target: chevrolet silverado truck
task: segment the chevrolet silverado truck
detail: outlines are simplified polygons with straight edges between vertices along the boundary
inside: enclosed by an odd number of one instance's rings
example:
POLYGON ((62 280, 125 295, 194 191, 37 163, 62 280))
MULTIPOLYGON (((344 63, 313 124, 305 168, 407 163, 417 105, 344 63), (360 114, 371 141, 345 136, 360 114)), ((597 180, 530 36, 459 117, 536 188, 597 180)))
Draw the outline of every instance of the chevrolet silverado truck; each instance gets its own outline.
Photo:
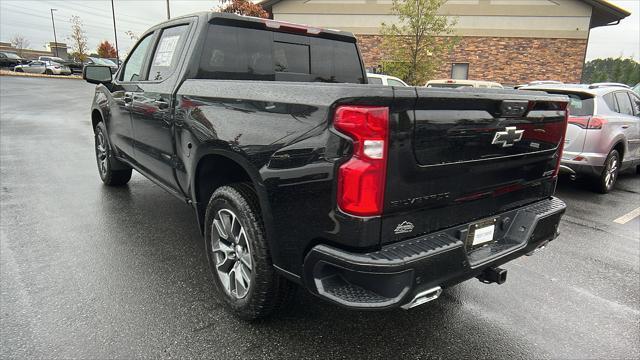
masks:
POLYGON ((299 285, 323 299, 348 308, 374 310, 413 307, 437 298, 443 289, 472 278, 499 284, 506 280, 506 270, 498 267, 513 259, 536 252, 558 236, 558 225, 566 205, 554 195, 567 121, 567 98, 561 95, 498 89, 463 89, 400 87, 367 84, 365 69, 353 34, 231 14, 201 13, 165 21, 144 33, 115 75, 108 67, 87 64, 82 76, 96 86, 91 112, 99 176, 107 186, 125 186, 134 169, 193 208, 201 230, 217 298, 242 319, 255 319, 269 315, 292 299, 291 295, 299 285))

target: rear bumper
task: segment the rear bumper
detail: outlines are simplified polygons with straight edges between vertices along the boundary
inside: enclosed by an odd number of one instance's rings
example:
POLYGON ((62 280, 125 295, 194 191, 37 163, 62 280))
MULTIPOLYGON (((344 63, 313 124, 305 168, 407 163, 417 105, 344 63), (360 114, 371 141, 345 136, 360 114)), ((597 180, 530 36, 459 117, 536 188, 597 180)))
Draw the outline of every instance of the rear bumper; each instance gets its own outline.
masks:
POLYGON ((565 151, 561 160, 561 172, 568 173, 573 172, 572 175, 578 174, 579 175, 599 175, 601 172, 608 154, 576 152, 567 152, 565 151))
POLYGON ((398 307, 408 304, 417 294, 430 292, 437 293, 434 289, 445 288, 480 275, 485 269, 498 266, 535 250, 557 237, 560 218, 567 206, 558 198, 551 198, 493 216, 488 219, 495 222, 494 242, 486 246, 473 249, 467 243, 468 230, 473 223, 465 224, 441 231, 385 246, 381 250, 368 253, 355 253, 324 245, 318 245, 312 248, 304 260, 304 283, 316 295, 345 307, 363 309, 384 309, 398 307))

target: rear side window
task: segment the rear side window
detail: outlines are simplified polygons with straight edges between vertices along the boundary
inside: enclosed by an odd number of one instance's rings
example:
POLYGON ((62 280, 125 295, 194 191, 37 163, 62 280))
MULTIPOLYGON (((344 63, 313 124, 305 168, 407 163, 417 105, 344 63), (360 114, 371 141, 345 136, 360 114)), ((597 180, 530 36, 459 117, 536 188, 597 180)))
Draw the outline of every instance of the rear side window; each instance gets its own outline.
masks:
POLYGON ((202 79, 305 81, 364 83, 360 60, 354 43, 343 42, 297 35, 278 36, 283 34, 265 30, 218 25, 210 25, 202 54, 199 70, 196 77, 202 79), (284 37, 287 41, 279 41, 284 37))
POLYGON ((388 79, 388 85, 393 86, 400 86, 404 87, 405 85, 402 83, 396 80, 392 79, 388 79))
POLYGON ((159 41, 156 47, 154 55, 151 64, 148 79, 155 81, 160 81, 172 74, 176 67, 187 35, 188 25, 182 25, 178 26, 172 27, 163 30, 159 41))
POLYGON ((633 115, 633 110, 632 105, 628 96, 625 92, 616 92, 615 95, 619 108, 619 113, 629 115, 633 115))
POLYGON ((615 101, 614 93, 609 93, 602 96, 609 109, 615 112, 619 112, 619 108, 616 99, 615 101))

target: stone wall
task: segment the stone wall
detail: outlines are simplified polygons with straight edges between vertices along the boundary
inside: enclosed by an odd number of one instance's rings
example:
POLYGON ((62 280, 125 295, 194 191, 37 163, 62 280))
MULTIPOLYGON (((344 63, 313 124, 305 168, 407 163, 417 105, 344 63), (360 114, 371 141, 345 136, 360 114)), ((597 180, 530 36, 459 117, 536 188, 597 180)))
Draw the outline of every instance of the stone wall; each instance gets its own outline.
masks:
MULTIPOLYGON (((452 63, 469 63, 469 79, 494 81, 511 85, 520 84, 536 80, 557 80, 565 82, 580 82, 582 74, 583 63, 588 41, 581 39, 539 38, 470 37, 462 37, 456 46, 447 56, 435 78, 442 79, 451 77, 451 69, 452 63)), ((380 48, 381 36, 377 35, 357 35, 359 45, 366 67, 374 67, 380 64, 384 59, 384 55, 380 48)))

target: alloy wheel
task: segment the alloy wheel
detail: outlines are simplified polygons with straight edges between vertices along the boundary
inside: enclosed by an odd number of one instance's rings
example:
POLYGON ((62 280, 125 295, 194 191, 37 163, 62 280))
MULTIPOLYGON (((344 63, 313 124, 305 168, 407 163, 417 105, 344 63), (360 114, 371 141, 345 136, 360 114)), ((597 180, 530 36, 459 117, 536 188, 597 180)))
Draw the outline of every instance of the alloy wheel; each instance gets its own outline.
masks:
POLYGON ((103 177, 107 174, 108 168, 107 169, 108 163, 107 165, 108 157, 108 152, 106 142, 104 135, 101 131, 98 131, 96 137, 96 156, 100 173, 103 177))
POLYGON ((613 186, 617 177, 618 163, 618 159, 614 155, 609 161, 605 170, 606 171, 605 178, 605 184, 607 188, 607 189, 611 189, 613 186))
POLYGON ((244 298, 247 294, 251 285, 251 275, 253 268, 251 249, 249 243, 245 230, 236 215, 230 209, 221 209, 215 215, 212 226, 211 239, 211 250, 217 274, 223 286, 226 293, 238 299, 244 298))

